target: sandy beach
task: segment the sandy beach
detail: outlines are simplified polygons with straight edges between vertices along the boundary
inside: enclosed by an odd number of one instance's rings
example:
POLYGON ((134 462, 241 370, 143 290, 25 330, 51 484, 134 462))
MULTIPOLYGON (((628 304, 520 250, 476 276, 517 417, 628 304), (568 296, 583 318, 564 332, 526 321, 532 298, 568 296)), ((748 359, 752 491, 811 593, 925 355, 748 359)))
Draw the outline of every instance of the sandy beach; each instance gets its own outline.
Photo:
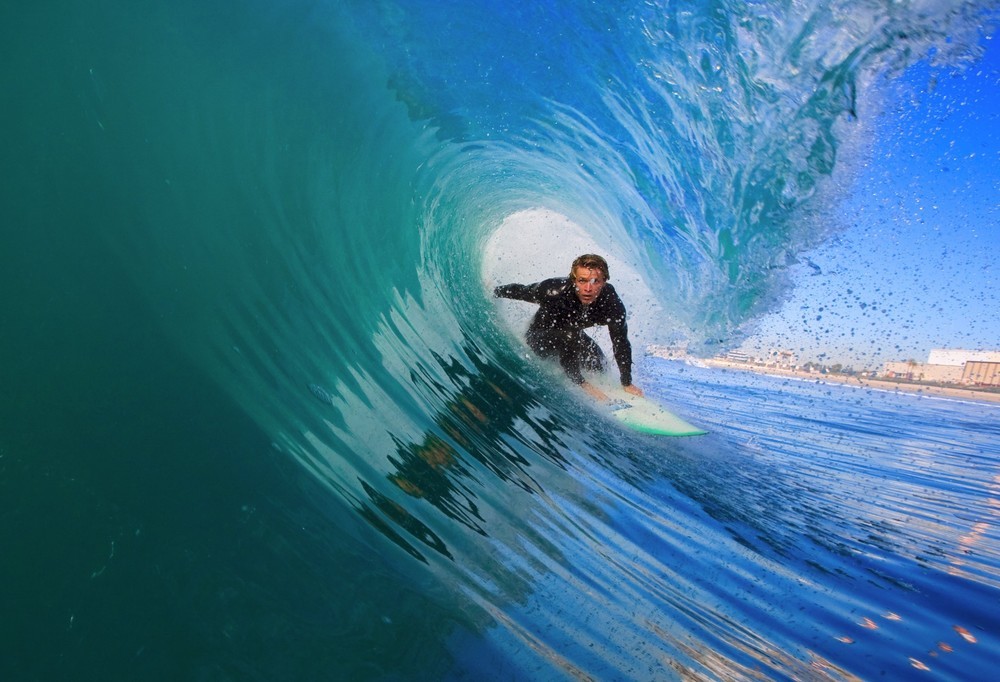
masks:
POLYGON ((751 372, 776 376, 786 376, 823 383, 838 383, 873 389, 913 393, 931 396, 936 396, 996 403, 1000 403, 1000 393, 956 386, 944 387, 905 383, 877 379, 838 375, 823 374, 769 367, 763 367, 716 359, 710 359, 703 362, 710 367, 751 372))

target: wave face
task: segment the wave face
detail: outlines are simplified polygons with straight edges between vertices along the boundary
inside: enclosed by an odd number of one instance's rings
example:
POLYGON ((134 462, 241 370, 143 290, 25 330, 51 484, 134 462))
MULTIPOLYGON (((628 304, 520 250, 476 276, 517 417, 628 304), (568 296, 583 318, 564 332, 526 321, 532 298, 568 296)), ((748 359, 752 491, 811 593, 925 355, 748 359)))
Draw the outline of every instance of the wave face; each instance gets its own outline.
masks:
MULTIPOLYGON (((744 471, 737 441, 651 442, 609 427, 529 360, 489 298, 489 285, 531 274, 560 275, 583 246, 607 254, 634 321, 635 346, 678 339, 709 352, 779 300, 788 264, 837 228, 824 217, 870 128, 856 116, 858 100, 878 97, 871 84, 933 51, 944 61, 974 59, 984 10, 980 3, 928 2, 272 2, 223 3, 98 0, 85 6, 2 10, 12 59, 4 72, 9 182, 3 191, 11 232, 5 285, 16 292, 3 352, 23 361, 11 369, 9 409, 26 428, 5 434, 12 506, 38 538, 58 526, 46 509, 82 509, 91 521, 56 531, 67 553, 55 578, 18 573, 16 585, 50 590, 52 607, 23 613, 30 624, 11 641, 63 652, 48 663, 11 659, 55 674, 116 660, 145 679, 319 679, 334 670, 346 678, 613 679, 873 676, 890 656, 871 643, 855 658, 833 641, 810 641, 854 606, 840 578, 906 592, 888 568, 823 564, 832 554, 863 552, 864 538, 836 544, 837 529, 820 524, 814 557, 793 538, 828 506, 758 481, 771 466, 744 471), (545 245, 500 235, 550 237, 558 229, 572 236, 545 245), (787 503, 814 509, 801 518, 768 507, 787 503), (825 591, 834 593, 825 615, 807 613, 825 591)), ((858 522, 889 534, 890 510, 858 522)), ((997 588, 988 566, 975 589, 997 588)), ((934 538, 907 543, 918 555, 934 538)))

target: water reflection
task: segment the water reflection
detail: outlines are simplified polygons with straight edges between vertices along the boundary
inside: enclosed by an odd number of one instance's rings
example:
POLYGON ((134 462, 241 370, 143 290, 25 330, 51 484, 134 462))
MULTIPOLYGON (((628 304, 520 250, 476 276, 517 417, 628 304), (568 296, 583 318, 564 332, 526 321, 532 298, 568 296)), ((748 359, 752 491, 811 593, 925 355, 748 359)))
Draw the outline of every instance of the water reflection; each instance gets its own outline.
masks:
MULTIPOLYGON (((388 459, 394 469, 385 476, 387 480, 410 498, 429 505, 449 519, 480 536, 488 536, 488 524, 477 497, 477 490, 493 488, 493 482, 483 478, 484 473, 531 494, 542 491, 542 487, 531 471, 533 456, 540 455, 561 468, 564 464, 565 440, 557 423, 523 387, 508 374, 486 361, 472 344, 466 343, 461 357, 446 358, 434 353, 434 359, 448 380, 447 384, 432 379, 437 373, 416 368, 410 377, 421 393, 439 398, 441 406, 420 438, 408 440, 392 435, 395 451, 388 459)), ((423 544, 449 559, 454 559, 444 541, 400 502, 391 499, 389 491, 379 492, 373 485, 362 483, 370 501, 394 524, 423 544)), ((423 556, 366 508, 362 513, 369 522, 415 557, 423 560, 423 556)))

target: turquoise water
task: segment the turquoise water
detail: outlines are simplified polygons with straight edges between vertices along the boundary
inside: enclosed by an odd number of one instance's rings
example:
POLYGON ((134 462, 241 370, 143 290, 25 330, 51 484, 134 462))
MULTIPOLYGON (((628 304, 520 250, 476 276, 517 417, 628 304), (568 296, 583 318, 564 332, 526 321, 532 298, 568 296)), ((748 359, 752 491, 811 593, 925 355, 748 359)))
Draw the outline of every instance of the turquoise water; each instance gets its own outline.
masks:
POLYGON ((613 276, 631 310, 635 348, 680 337, 710 353, 782 296, 788 263, 837 227, 824 220, 870 127, 856 118, 857 101, 932 49, 944 59, 974 54, 984 10, 979 4, 626 3, 604 6, 581 3, 209 3, 100 0, 81 6, 50 1, 0 9, 4 84, 0 352, 0 548, 0 674, 6 679, 803 679, 906 678, 983 679, 998 662, 997 411, 995 407, 721 373, 649 359, 639 362, 643 386, 713 433, 697 440, 650 440, 611 425, 528 360, 488 294, 488 283, 523 266, 561 274, 581 239, 613 257, 613 276), (543 233, 567 226, 572 236, 542 250, 521 239, 498 253, 494 235, 512 226, 543 233))

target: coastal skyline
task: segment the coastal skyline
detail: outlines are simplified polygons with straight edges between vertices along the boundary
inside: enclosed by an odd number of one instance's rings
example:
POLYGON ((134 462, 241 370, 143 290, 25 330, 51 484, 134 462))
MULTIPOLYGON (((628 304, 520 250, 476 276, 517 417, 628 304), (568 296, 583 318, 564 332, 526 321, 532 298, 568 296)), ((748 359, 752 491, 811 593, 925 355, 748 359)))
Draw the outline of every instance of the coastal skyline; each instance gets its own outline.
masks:
POLYGON ((983 57, 961 71, 918 63, 887 88, 883 111, 873 123, 874 138, 857 175, 833 219, 846 228, 815 250, 801 256, 793 269, 794 289, 779 310, 762 319, 754 332, 739 348, 745 352, 760 355, 775 349, 793 350, 801 360, 873 369, 888 361, 926 358, 931 348, 1000 349, 996 256, 1000 249, 1000 147, 1000 49, 995 38, 983 41, 983 57))

